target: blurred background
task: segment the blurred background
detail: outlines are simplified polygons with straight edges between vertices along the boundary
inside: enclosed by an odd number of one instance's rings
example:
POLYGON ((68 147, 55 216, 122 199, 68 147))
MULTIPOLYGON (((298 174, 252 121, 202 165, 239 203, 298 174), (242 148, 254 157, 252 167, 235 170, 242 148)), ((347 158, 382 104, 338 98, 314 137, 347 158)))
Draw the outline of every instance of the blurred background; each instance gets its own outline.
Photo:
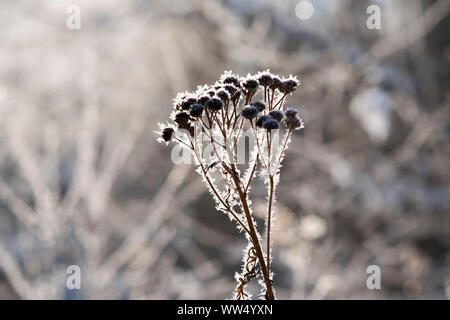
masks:
MULTIPOLYGON (((404 0, 387 1, 335 0, 311 0, 315 13, 307 20, 297 1, 243 0, 204 1, 120 0, 101 1, 75 0, 1 0, 0 17, 0 299, 227 299, 235 288, 234 273, 241 268, 241 253, 247 243, 226 216, 214 210, 214 203, 191 165, 174 166, 170 159, 171 148, 156 142, 157 121, 166 121, 176 92, 195 89, 197 85, 215 82, 225 69, 244 75, 267 69, 282 75, 298 75, 302 83, 287 103, 300 109, 306 128, 295 136, 286 156, 277 195, 278 199, 273 266, 278 299, 450 299, 450 67, 450 1, 404 0), (81 290, 68 290, 66 269, 70 264, 81 267, 81 290), (75 3, 81 9, 81 29, 73 30, 66 28, 67 8, 75 3), (366 285, 368 265, 378 265, 381 270, 381 290, 369 290, 366 285), (382 29, 369 30, 366 25, 368 5, 380 6, 382 29)), ((265 192, 263 185, 251 190, 257 214, 263 212, 265 192)), ((258 291, 255 282, 248 289, 258 291)))

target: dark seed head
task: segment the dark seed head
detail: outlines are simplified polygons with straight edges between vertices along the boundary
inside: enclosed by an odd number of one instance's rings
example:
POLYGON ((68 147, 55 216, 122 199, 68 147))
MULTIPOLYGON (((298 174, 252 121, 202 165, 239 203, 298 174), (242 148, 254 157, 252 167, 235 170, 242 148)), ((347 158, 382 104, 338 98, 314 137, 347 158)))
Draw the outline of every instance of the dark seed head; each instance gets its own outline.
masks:
POLYGON ((268 87, 273 90, 278 89, 279 89, 282 84, 282 83, 281 79, 277 76, 274 76, 272 79, 273 81, 271 85, 268 87))
POLYGON ((248 78, 242 82, 242 86, 247 93, 254 92, 258 89, 259 84, 258 81, 252 78, 248 78))
POLYGON ((204 106, 200 104, 193 104, 191 107, 190 112, 190 116, 191 116, 196 118, 201 117, 204 110, 204 106))
POLYGON ((189 115, 185 112, 180 112, 175 115, 175 122, 187 122, 189 119, 189 115))
POLYGON ((240 83, 238 77, 234 76, 227 76, 223 81, 224 84, 232 84, 236 86, 237 87, 241 86, 240 85, 240 83))
POLYGON ((280 91, 287 94, 290 93, 294 92, 299 83, 299 81, 294 78, 291 78, 283 81, 282 82, 279 88, 280 91))
POLYGON ((253 101, 255 102, 251 102, 250 105, 256 107, 260 113, 261 112, 265 109, 265 103, 262 101, 253 101))
POLYGON ((272 84, 273 82, 272 76, 269 73, 265 72, 261 74, 260 74, 258 78, 259 84, 264 87, 266 87, 272 84))
POLYGON ((206 107, 212 111, 218 111, 222 109, 224 104, 223 103, 220 99, 216 98, 210 98, 206 103, 206 107))
POLYGON ((242 117, 250 120, 254 118, 258 115, 259 111, 258 110, 255 106, 245 106, 241 111, 241 115, 242 117))
POLYGON ((271 130, 279 129, 279 125, 280 125, 278 121, 273 118, 269 118, 268 120, 264 121, 263 126, 263 128, 270 131, 271 130))
POLYGON ((176 115, 174 121, 177 123, 179 128, 185 129, 189 127, 189 115, 185 112, 181 112, 177 114, 176 115))
POLYGON ((261 127, 263 127, 264 124, 267 120, 272 119, 270 116, 266 115, 263 115, 259 117, 256 123, 256 126, 261 127))
POLYGON ((206 95, 203 95, 198 98, 197 103, 203 105, 210 99, 210 97, 207 93, 206 95))
POLYGON ((188 98, 184 100, 181 104, 181 108, 184 110, 189 110, 190 106, 198 101, 197 100, 197 99, 192 97, 190 98, 188 98))
POLYGON ((224 89, 229 93, 232 98, 237 94, 239 89, 235 86, 231 84, 228 84, 224 86, 224 89))
POLYGON ((273 110, 269 112, 269 115, 273 118, 277 120, 279 122, 281 122, 283 119, 284 115, 282 111, 278 110, 273 110))
POLYGON ((289 117, 287 117, 285 121, 286 127, 290 129, 291 130, 292 130, 304 127, 303 126, 303 122, 296 114, 295 116, 289 117))
POLYGON ((169 127, 165 128, 164 128, 162 132, 162 137, 165 142, 167 142, 171 140, 172 138, 173 132, 174 134, 174 129, 169 127))
POLYGON ((287 110, 286 108, 285 114, 286 118, 295 117, 297 115, 298 111, 296 109, 292 108, 288 108, 287 110))
POLYGON ((223 101, 225 102, 226 101, 230 98, 230 94, 224 89, 222 89, 217 92, 217 96, 223 101))
POLYGON ((215 94, 216 93, 215 90, 210 90, 206 93, 211 97, 213 97, 215 94))

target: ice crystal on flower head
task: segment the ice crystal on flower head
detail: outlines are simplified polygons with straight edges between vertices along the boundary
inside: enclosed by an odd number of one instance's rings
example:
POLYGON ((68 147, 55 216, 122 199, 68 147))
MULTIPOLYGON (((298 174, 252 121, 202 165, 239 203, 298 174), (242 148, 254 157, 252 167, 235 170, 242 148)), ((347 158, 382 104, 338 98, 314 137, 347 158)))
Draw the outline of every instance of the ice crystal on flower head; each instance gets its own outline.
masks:
POLYGON ((239 76, 232 73, 232 71, 225 71, 223 75, 221 76, 220 81, 224 84, 231 84, 238 88, 240 87, 240 78, 239 76))

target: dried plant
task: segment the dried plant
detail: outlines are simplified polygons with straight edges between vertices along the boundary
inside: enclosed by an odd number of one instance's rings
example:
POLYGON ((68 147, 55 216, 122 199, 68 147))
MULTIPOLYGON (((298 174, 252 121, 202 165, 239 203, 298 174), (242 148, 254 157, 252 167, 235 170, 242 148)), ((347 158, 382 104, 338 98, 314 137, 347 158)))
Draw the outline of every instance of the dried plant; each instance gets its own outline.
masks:
POLYGON ((286 96, 294 92, 299 83, 296 77, 281 78, 268 70, 254 75, 240 77, 230 72, 225 72, 213 86, 199 86, 195 92, 180 93, 174 100, 174 109, 170 121, 165 124, 160 124, 159 141, 167 143, 174 142, 181 152, 186 151, 197 167, 198 172, 204 180, 216 202, 218 210, 223 212, 236 222, 239 231, 244 232, 249 243, 244 253, 242 272, 235 276, 238 283, 234 296, 237 300, 251 297, 244 287, 254 278, 259 278, 263 294, 268 301, 275 299, 273 284, 273 274, 271 270, 271 231, 273 227, 275 192, 279 179, 281 164, 293 131, 303 128, 303 121, 299 118, 297 110, 293 108, 283 110, 286 96), (249 193, 253 180, 258 177, 264 181, 268 193, 267 202, 265 251, 263 247, 263 240, 257 229, 249 193), (255 99, 258 95, 262 95, 262 100, 255 99), (280 131, 284 132, 280 141, 280 131), (247 148, 246 137, 250 141, 247 148))

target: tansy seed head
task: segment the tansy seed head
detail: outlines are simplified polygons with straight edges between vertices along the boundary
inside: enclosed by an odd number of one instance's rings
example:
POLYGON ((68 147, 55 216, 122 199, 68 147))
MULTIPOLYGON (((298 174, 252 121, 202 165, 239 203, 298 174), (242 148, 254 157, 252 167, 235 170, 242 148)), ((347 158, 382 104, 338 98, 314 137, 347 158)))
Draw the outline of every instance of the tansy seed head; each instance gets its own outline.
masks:
POLYGON ((206 95, 203 95, 198 98, 197 103, 203 105, 210 99, 210 97, 207 93, 206 95))
POLYGON ((258 81, 252 78, 247 78, 242 82, 242 86, 245 90, 245 91, 249 93, 251 92, 255 92, 258 88, 259 84, 258 81))
POLYGON ((162 132, 162 137, 165 142, 167 142, 171 140, 172 138, 172 134, 173 136, 174 129, 170 127, 166 127, 168 128, 164 128, 162 132))
POLYGON ((212 111, 218 111, 222 109, 224 104, 223 103, 220 99, 214 97, 210 99, 206 102, 206 107, 212 111))
POLYGON ((264 87, 270 86, 273 82, 273 79, 270 73, 266 72, 264 72, 260 74, 259 73, 258 78, 259 84, 264 87))
POLYGON ((280 91, 286 94, 294 92, 296 89, 296 88, 300 82, 295 78, 291 76, 290 78, 286 79, 283 80, 279 88, 280 91))
POLYGON ((284 115, 282 111, 278 110, 273 110, 269 112, 269 115, 273 118, 277 120, 279 122, 281 122, 283 119, 284 115))
POLYGON ((225 102, 226 101, 230 98, 230 94, 224 89, 222 89, 217 92, 217 96, 223 101, 225 102))
POLYGON ((294 115, 296 116, 287 117, 285 121, 286 127, 290 129, 290 130, 299 129, 303 128, 303 121, 297 116, 299 115, 294 115))
POLYGON ((266 121, 270 119, 271 119, 271 117, 267 115, 263 115, 259 117, 256 123, 256 126, 260 127, 264 127, 263 126, 265 122, 266 121))
POLYGON ((282 83, 281 79, 277 76, 274 76, 272 79, 273 81, 271 85, 268 87, 273 90, 278 89, 279 89, 282 84, 282 83))
POLYGON ((245 106, 241 111, 241 116, 245 118, 250 120, 254 118, 258 115, 258 109, 254 106, 245 106))
POLYGON ((204 106, 200 104, 193 104, 191 107, 190 112, 190 116, 191 116, 196 118, 201 117, 204 110, 204 106))
POLYGON ((181 108, 184 110, 189 110, 190 106, 198 101, 197 100, 196 98, 190 97, 191 98, 186 98, 181 104, 181 108))
POLYGON ((253 101, 255 102, 251 102, 250 105, 256 107, 260 113, 261 112, 265 109, 265 103, 262 101, 253 101))
POLYGON ((224 86, 224 89, 229 93, 231 97, 233 97, 237 94, 239 89, 235 86, 231 84, 228 84, 224 86))
POLYGON ((189 127, 189 115, 185 112, 180 112, 176 114, 175 117, 174 121, 177 123, 179 128, 181 128, 185 129, 189 127))
POLYGON ((178 122, 187 122, 189 119, 189 115, 185 112, 180 112, 175 115, 175 121, 178 122))
POLYGON ((273 118, 270 118, 263 122, 263 128, 270 131, 271 130, 279 129, 279 122, 273 118))
POLYGON ((225 84, 232 84, 237 87, 240 87, 240 84, 239 80, 237 76, 232 75, 224 78, 222 82, 225 84))
POLYGON ((285 112, 285 115, 287 118, 294 117, 297 115, 298 111, 295 109, 291 107, 289 108, 287 108, 285 112))

